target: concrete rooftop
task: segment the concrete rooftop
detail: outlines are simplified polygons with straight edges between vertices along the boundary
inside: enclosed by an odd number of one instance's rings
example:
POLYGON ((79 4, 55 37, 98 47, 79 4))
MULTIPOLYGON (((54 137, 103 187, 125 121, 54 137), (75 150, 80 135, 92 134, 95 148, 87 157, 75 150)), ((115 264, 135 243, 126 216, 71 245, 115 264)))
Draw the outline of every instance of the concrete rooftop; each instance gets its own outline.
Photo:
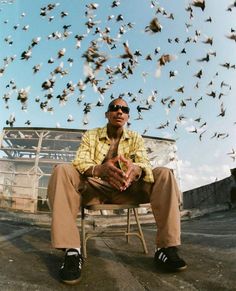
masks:
POLYGON ((136 291, 143 290, 217 290, 236 290, 236 208, 227 211, 217 212, 200 217, 182 221, 182 245, 180 249, 180 253, 188 264, 188 269, 183 272, 170 274, 157 269, 153 263, 155 228, 153 224, 145 224, 143 228, 149 251, 148 255, 143 254, 139 240, 131 237, 131 243, 127 245, 124 238, 99 238, 88 241, 88 257, 84 265, 81 283, 76 286, 67 286, 59 282, 58 275, 58 269, 63 259, 63 252, 51 249, 50 244, 50 230, 48 226, 38 226, 29 222, 18 219, 10 213, 1 210, 0 229, 1 261, 0 266, 0 290, 37 290, 41 291, 52 290, 132 290, 136 291))

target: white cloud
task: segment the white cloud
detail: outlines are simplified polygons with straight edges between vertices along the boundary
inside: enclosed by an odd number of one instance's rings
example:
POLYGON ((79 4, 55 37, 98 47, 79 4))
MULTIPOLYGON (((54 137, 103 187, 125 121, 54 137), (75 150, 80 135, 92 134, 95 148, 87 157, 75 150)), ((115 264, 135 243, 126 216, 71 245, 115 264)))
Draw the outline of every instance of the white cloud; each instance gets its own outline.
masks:
POLYGON ((212 165, 204 164, 200 166, 196 167, 192 167, 194 166, 187 160, 180 160, 178 164, 179 166, 181 181, 180 186, 181 184, 181 191, 185 191, 199 187, 203 185, 209 184, 217 180, 220 180, 226 177, 230 176, 230 170, 229 166, 225 164, 221 165, 212 165))

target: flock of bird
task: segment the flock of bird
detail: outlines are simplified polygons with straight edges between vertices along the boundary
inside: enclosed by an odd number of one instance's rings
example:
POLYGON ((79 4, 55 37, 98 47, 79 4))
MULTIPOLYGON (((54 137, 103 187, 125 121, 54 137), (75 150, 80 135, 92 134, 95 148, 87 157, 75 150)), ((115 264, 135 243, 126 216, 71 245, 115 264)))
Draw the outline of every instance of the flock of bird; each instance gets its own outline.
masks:
MULTIPOLYGON (((60 3, 50 3, 41 7, 38 16, 42 21, 47 22, 49 26, 59 18, 61 25, 60 29, 45 36, 35 36, 19 55, 15 54, 4 56, 0 64, 0 81, 5 74, 9 67, 13 66, 15 62, 20 60, 24 67, 26 62, 34 60, 34 64, 31 69, 35 79, 46 66, 50 66, 50 72, 48 76, 41 84, 41 96, 35 97, 35 101, 41 110, 52 113, 56 109, 52 101, 57 100, 60 105, 64 105, 74 99, 79 106, 83 106, 83 117, 82 121, 85 126, 89 123, 89 116, 95 107, 103 106, 105 101, 118 97, 125 97, 131 104, 135 104, 137 112, 136 120, 144 120, 144 111, 153 110, 158 103, 164 107, 167 116, 174 106, 178 106, 180 111, 173 125, 169 119, 156 126, 157 130, 167 129, 177 132, 183 121, 187 120, 186 111, 190 105, 196 108, 208 97, 221 102, 216 117, 224 119, 227 115, 224 97, 230 93, 233 86, 220 78, 218 70, 208 84, 205 96, 191 97, 185 97, 185 86, 181 85, 175 89, 177 96, 159 96, 158 89, 154 88, 147 97, 141 87, 137 92, 130 91, 122 92, 116 97, 112 92, 113 85, 120 79, 129 82, 129 78, 133 77, 142 63, 155 62, 155 78, 162 78, 164 67, 170 63, 174 64, 176 60, 187 53, 186 47, 188 43, 192 44, 203 43, 210 48, 203 56, 195 61, 205 66, 216 56, 217 52, 213 50, 214 46, 214 38, 204 36, 193 24, 195 9, 199 10, 203 15, 207 4, 207 0, 190 0, 185 9, 188 21, 184 24, 186 31, 190 32, 186 39, 172 38, 166 36, 168 44, 174 44, 182 46, 178 54, 162 53, 161 47, 156 47, 154 51, 144 55, 140 49, 132 49, 126 37, 135 27, 135 23, 127 21, 125 17, 117 11, 119 6, 125 4, 121 0, 108 1, 108 14, 106 19, 98 19, 96 14, 100 8, 99 3, 87 3, 81 2, 84 7, 84 15, 86 19, 83 33, 75 33, 69 12, 60 10, 60 3), (84 78, 67 82, 61 92, 56 92, 63 77, 70 76, 70 71, 75 61, 73 57, 69 55, 70 47, 66 46, 67 41, 72 39, 80 60, 83 64, 84 78), (38 62, 34 57, 34 51, 43 41, 60 41, 62 47, 55 52, 53 56, 43 62, 38 62), (87 102, 86 97, 87 88, 92 88, 96 94, 95 102, 87 102), (216 77, 220 80, 220 92, 214 89, 216 77), (88 46, 82 50, 83 43, 89 39, 88 46), (114 24, 118 32, 114 35, 112 28, 114 24)), ((10 110, 10 100, 15 99, 19 101, 19 105, 24 112, 28 109, 28 101, 33 98, 31 91, 32 83, 23 88, 11 77, 5 85, 5 91, 2 98, 5 104, 5 109, 10 110)), ((154 13, 150 22, 143 25, 143 33, 157 35, 163 32, 163 26, 162 21, 175 21, 175 14, 165 10, 156 0, 146 1, 154 13)), ((1 18, 5 17, 1 26, 11 26, 12 34, 4 36, 2 41, 11 48, 16 45, 14 37, 17 33, 26 33, 31 30, 31 26, 22 21, 27 18, 27 12, 21 12, 18 23, 9 22, 3 12, 6 5, 15 5, 18 0, 1 0, 0 13, 1 18)), ((202 116, 194 118, 194 125, 188 132, 192 134, 197 134, 200 141, 208 130, 206 120, 202 116)), ((200 69, 193 76, 196 80, 195 88, 198 89, 205 73, 204 69, 200 69)), ((230 133, 217 131, 210 135, 209 139, 226 139, 230 133)), ((225 33, 225 39, 236 43, 236 30, 232 27, 230 31, 225 33)), ((218 65, 226 70, 236 71, 236 64, 223 61, 218 65)), ((225 6, 225 13, 233 13, 236 8, 236 0, 225 6)), ((11 113, 5 124, 13 127, 17 117, 11 113)), ((169 79, 177 78, 178 72, 174 67, 168 73, 169 79)), ((206 25, 211 25, 215 17, 206 15, 205 20, 206 25)), ((144 85, 151 72, 142 71, 144 85)), ((235 161, 235 149, 227 154, 235 161)), ((75 120, 72 114, 68 114, 67 123, 75 120)), ((31 120, 26 120, 25 125, 31 126, 31 120)), ((192 60, 188 60, 185 66, 191 66, 192 60)), ((145 128, 143 134, 147 133, 149 129, 145 128)))

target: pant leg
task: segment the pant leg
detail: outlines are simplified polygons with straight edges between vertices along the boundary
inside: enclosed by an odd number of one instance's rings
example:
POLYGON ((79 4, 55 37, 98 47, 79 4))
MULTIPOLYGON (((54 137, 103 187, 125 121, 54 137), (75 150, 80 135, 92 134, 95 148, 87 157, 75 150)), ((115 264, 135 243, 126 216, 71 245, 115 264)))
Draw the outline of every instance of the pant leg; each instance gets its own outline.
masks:
POLYGON ((111 203, 110 198, 115 190, 109 183, 100 179, 95 178, 91 177, 87 177, 85 183, 84 192, 83 190, 82 197, 82 201, 83 205, 93 205, 100 204, 111 203))
POLYGON ((154 179, 154 183, 149 191, 151 207, 156 221, 157 227, 157 236, 156 241, 157 247, 164 247, 177 246, 181 244, 180 235, 180 212, 179 208, 180 202, 180 192, 177 183, 173 174, 171 170, 167 168, 162 167, 158 167, 153 170, 154 179))
POLYGON ((120 204, 136 204, 149 203, 150 199, 149 195, 152 184, 150 183, 146 183, 142 180, 139 180, 139 181, 132 183, 130 187, 128 187, 125 191, 121 191, 113 190, 110 194, 110 198, 109 203, 120 204))
POLYGON ((78 190, 80 186, 81 182, 81 176, 77 170, 70 164, 62 164, 55 167, 49 181, 48 188, 48 196, 50 205, 52 212, 51 235, 52 246, 55 248, 71 248, 80 247, 80 237, 78 228, 76 222, 77 217, 81 202, 81 196, 78 190))
POLYGON ((180 212, 179 208, 180 204, 180 192, 172 170, 164 167, 160 167, 153 169, 154 183, 148 183, 141 180, 132 184, 125 192, 116 192, 112 193, 112 202, 117 204, 128 203, 146 203, 150 202, 156 223, 157 229, 156 243, 157 247, 167 247, 180 245, 180 212))
POLYGON ((114 189, 102 181, 92 178, 85 178, 70 164, 62 164, 55 167, 49 181, 48 188, 48 196, 50 205, 52 212, 51 235, 51 240, 53 248, 76 248, 80 247, 80 237, 77 222, 77 217, 81 204, 90 205, 102 203, 106 203, 109 199, 110 194, 114 189))

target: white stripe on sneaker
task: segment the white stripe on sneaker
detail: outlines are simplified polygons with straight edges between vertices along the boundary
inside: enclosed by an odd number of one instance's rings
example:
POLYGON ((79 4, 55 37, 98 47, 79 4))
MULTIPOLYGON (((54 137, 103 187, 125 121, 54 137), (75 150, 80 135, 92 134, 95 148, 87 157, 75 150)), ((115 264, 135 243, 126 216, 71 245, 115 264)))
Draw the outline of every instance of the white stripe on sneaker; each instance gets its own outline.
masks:
POLYGON ((164 254, 166 253, 160 252, 159 257, 158 255, 158 259, 159 259, 164 262, 167 262, 165 261, 169 258, 164 254))

